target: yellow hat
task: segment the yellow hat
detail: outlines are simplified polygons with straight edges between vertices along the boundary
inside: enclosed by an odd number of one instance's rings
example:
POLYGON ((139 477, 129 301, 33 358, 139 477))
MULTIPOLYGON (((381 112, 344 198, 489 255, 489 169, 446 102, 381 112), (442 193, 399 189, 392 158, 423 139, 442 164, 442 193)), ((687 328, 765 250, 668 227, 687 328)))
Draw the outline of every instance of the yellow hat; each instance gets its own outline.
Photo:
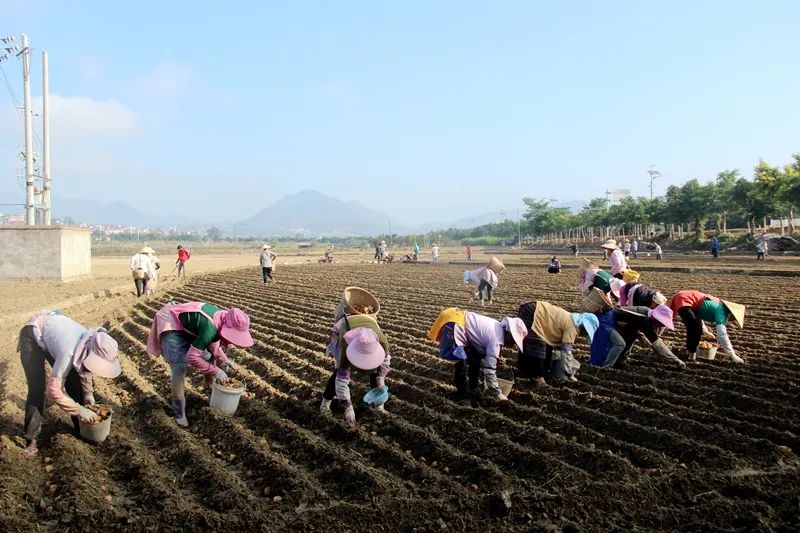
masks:
POLYGON ((638 272, 631 269, 626 269, 623 273, 623 280, 626 284, 638 282, 640 275, 638 272))
POLYGON ((745 311, 746 307, 744 305, 732 302, 726 300, 722 300, 723 305, 724 305, 733 317, 736 322, 740 328, 744 328, 744 319, 745 311))
POLYGON ((153 254, 154 252, 154 250, 148 246, 146 246, 142 248, 139 253, 144 254, 153 254))

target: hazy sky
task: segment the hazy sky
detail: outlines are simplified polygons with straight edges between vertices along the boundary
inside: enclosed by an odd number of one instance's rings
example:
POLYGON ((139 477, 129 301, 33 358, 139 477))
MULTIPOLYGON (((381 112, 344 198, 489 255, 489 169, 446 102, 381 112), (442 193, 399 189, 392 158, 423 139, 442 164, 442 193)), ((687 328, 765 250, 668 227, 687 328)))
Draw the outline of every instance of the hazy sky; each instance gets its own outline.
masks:
MULTIPOLYGON (((796 32, 800 1, 745 1, 425 2, 81 2, 0 0, 0 35, 27 33, 34 49, 33 94, 40 107, 42 50, 49 51, 52 104, 52 169, 56 193, 105 201, 124 200, 146 211, 183 210, 219 218, 242 219, 286 194, 310 187, 345 199, 356 198, 407 222, 442 219, 518 206, 521 196, 553 197, 563 201, 601 196, 607 188, 631 188, 635 194, 648 194, 647 168, 654 163, 662 173, 657 190, 693 177, 706 180, 725 168, 741 168, 748 177, 760 157, 779 165, 800 149, 800 44, 796 32)), ((22 124, 0 73, 0 203, 21 201, 24 189, 17 180, 22 124)), ((0 63, 19 101, 22 97, 20 61, 0 63)))

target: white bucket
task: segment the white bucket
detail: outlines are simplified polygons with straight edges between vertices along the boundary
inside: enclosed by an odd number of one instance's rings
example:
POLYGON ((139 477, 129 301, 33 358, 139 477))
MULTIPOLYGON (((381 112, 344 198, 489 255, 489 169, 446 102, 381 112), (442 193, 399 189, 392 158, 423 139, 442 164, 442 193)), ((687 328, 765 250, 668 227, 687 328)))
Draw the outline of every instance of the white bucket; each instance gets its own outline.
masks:
POLYGON ((236 412, 241 395, 244 393, 245 389, 244 385, 238 388, 232 388, 223 386, 214 380, 212 387, 212 391, 209 403, 210 407, 217 409, 225 413, 232 415, 236 412))
POLYGON ((111 420, 113 416, 113 410, 110 416, 98 423, 94 424, 85 423, 79 420, 79 432, 82 438, 90 442, 97 444, 102 443, 109 436, 111 427, 111 420))
POLYGON ((501 391, 504 396, 508 397, 514 385, 514 381, 504 379, 500 378, 497 378, 498 385, 501 391))
POLYGON ((709 360, 714 360, 718 350, 718 346, 713 346, 709 348, 698 347, 697 352, 697 357, 702 359, 709 360))

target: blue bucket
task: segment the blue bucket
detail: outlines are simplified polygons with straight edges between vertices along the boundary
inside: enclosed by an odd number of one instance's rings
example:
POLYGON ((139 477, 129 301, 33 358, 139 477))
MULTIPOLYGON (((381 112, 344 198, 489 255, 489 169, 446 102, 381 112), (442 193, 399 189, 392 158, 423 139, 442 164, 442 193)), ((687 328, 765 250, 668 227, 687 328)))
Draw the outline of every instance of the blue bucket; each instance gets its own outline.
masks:
POLYGON ((371 406, 375 407, 385 404, 389 397, 388 387, 384 385, 384 386, 373 389, 368 392, 363 398, 363 402, 371 406))

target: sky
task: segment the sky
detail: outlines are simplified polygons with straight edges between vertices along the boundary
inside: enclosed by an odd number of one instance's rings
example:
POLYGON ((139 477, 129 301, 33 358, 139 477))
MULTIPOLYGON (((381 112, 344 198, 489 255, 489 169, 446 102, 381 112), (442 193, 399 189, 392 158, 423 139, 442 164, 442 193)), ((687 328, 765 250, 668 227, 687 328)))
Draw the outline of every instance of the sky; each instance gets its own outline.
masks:
MULTIPOLYGON (((408 224, 445 220, 519 206, 522 196, 570 201, 604 196, 606 189, 628 188, 636 195, 649 195, 648 170, 652 164, 664 175, 655 181, 656 193, 694 177, 707 182, 723 169, 738 168, 748 177, 760 158, 781 165, 800 149, 800 68, 796 21, 800 19, 800 1, 566 1, 244 2, 140 2, 0 0, 0 36, 28 34, 33 51, 32 92, 35 111, 41 108, 41 50, 49 53, 53 194, 104 202, 124 201, 144 211, 163 214, 177 211, 213 221, 244 219, 288 194, 311 188, 346 200, 357 199, 408 224)), ((22 202, 25 191, 19 180, 22 121, 2 76, 20 102, 22 98, 21 61, 13 59, 0 63, 0 203, 22 202)))

